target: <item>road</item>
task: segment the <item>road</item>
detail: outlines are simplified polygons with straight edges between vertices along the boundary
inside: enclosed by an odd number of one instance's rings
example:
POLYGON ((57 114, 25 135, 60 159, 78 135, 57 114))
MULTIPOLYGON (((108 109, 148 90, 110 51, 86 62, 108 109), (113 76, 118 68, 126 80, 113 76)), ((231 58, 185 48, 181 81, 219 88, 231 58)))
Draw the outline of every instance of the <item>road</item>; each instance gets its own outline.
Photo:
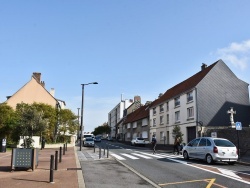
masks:
POLYGON ((125 145, 121 143, 116 142, 104 141, 96 144, 104 148, 104 147, 109 146, 109 153, 119 161, 158 185, 161 187, 172 187, 189 188, 197 187, 195 188, 214 187, 222 188, 227 187, 237 187, 244 188, 250 186, 250 171, 249 166, 245 166, 237 164, 233 165, 229 165, 226 163, 216 163, 212 165, 208 165, 203 161, 191 160, 185 161, 181 155, 175 155, 161 151, 154 154, 152 152, 149 148, 143 147, 125 145))

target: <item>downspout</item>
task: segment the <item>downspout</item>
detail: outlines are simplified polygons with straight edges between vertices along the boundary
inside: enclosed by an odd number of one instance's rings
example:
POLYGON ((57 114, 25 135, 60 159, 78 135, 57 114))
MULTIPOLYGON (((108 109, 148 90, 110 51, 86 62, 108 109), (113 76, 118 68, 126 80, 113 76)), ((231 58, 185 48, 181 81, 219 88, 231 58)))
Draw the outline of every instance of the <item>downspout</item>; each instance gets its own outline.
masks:
MULTIPOLYGON (((197 93, 197 88, 195 88, 195 94, 196 108, 196 128, 198 133, 198 125, 199 119, 199 115, 198 112, 199 114, 198 106, 197 93)), ((197 134, 196 132, 196 136, 197 138, 197 134)))

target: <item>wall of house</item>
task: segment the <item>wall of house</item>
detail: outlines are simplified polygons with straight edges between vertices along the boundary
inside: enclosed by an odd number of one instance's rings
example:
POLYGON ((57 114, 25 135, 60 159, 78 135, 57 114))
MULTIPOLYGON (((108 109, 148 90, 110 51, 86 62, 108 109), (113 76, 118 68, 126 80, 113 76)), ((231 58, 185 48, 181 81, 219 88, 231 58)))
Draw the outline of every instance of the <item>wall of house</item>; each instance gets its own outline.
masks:
POLYGON ((235 120, 241 121, 243 126, 248 126, 250 116, 246 116, 246 110, 249 105, 249 97, 248 84, 238 79, 226 65, 226 64, 222 62, 218 62, 210 72, 206 76, 197 86, 197 93, 198 121, 202 121, 205 126, 225 126, 230 125, 230 115, 226 113, 232 107, 237 112, 235 115, 235 120))
POLYGON ((39 103, 43 103, 56 107, 56 102, 57 102, 44 88, 41 84, 39 84, 32 76, 32 79, 25 85, 19 90, 11 97, 5 102, 10 106, 15 109, 16 108, 16 104, 19 103, 23 102, 24 103, 31 104, 35 102, 39 103))

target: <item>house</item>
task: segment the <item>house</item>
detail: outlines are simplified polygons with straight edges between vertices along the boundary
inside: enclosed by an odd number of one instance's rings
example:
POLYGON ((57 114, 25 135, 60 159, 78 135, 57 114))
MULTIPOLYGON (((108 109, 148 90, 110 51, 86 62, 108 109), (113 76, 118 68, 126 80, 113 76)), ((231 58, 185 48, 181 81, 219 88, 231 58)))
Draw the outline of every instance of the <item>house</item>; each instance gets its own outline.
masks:
POLYGON ((55 92, 56 91, 52 88, 49 93, 45 88, 45 82, 41 80, 41 73, 34 72, 32 76, 31 75, 31 80, 28 82, 15 93, 11 96, 8 96, 6 101, 5 102, 14 109, 15 109, 18 103, 22 103, 33 104, 34 102, 47 104, 53 106, 53 107, 63 109, 66 105, 64 101, 60 100, 59 100, 54 97, 55 92))
POLYGON ((148 141, 149 141, 149 112, 150 102, 145 103, 147 104, 141 106, 137 109, 126 116, 124 117, 123 124, 123 129, 122 134, 125 142, 126 141, 130 141, 134 138, 137 137, 141 137, 148 141))
POLYGON ((149 112, 150 124, 150 139, 154 133, 161 144, 166 141, 167 144, 173 144, 174 140, 172 132, 175 125, 179 125, 183 134, 183 142, 187 143, 194 138, 205 134, 207 129, 211 127, 217 127, 221 126, 228 127, 232 126, 230 123, 230 116, 227 112, 231 107, 238 112, 234 116, 235 120, 240 121, 244 127, 248 127, 250 124, 250 116, 245 112, 249 112, 249 92, 248 88, 249 84, 237 78, 236 76, 222 60, 219 60, 209 66, 203 64, 200 71, 194 75, 180 83, 169 89, 151 104, 149 112))

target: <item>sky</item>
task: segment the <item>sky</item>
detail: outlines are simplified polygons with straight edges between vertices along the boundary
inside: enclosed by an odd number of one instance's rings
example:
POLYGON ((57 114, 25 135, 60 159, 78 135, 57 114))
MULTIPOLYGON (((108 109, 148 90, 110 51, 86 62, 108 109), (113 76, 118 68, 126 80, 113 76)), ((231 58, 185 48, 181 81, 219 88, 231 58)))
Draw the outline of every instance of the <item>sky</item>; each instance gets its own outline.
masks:
POLYGON ((6 101, 6 96, 12 95, 30 80, 34 71, 42 73, 41 80, 45 82, 45 87, 49 92, 51 88, 55 88, 55 98, 66 101, 66 108, 71 109, 77 116, 82 100, 82 84, 98 82, 97 85, 84 85, 84 102, 83 119, 84 131, 88 132, 108 121, 108 113, 120 102, 122 94, 123 99, 132 99, 137 95, 141 96, 142 103, 155 100, 162 93, 200 71, 202 63, 210 65, 221 58, 237 77, 250 84, 250 26, 249 22, 250 14, 250 1, 246 0, 188 0, 53 0, 0 0, 0 102, 6 101))

